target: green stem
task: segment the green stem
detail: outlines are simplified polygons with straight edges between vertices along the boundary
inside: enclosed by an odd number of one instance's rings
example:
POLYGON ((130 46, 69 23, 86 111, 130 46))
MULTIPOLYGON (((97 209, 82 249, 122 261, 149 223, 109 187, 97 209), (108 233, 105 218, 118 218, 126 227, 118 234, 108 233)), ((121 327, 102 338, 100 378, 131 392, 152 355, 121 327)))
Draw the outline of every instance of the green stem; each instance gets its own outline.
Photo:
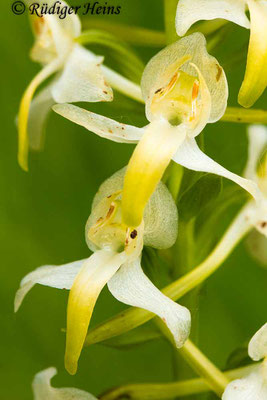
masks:
POLYGON ((183 346, 179 351, 183 357, 189 364, 206 382, 210 389, 216 393, 220 398, 229 382, 229 381, 225 376, 205 355, 189 340, 183 346))
MULTIPOLYGON (((116 388, 101 396, 100 395, 100 400, 113 400, 126 398, 130 400, 158 400, 162 399, 166 400, 175 397, 179 397, 203 393, 208 392, 210 389, 206 381, 200 378, 192 379, 183 381, 168 383, 161 383, 153 384, 155 383, 132 384, 127 385, 116 388)), ((225 377, 230 380, 239 379, 251 373, 255 366, 256 365, 249 365, 244 367, 224 372, 225 377)))
MULTIPOLYGON (((214 273, 229 255, 242 238, 249 232, 252 227, 247 220, 247 205, 239 213, 229 227, 218 244, 206 259, 196 268, 179 279, 175 281, 162 290, 165 295, 175 301, 177 300, 201 283, 214 273)), ((89 331, 85 342, 85 346, 102 341, 129 331, 155 317, 153 313, 147 311, 139 308, 130 308, 113 317, 109 320, 102 323, 89 331)))
POLYGON ((175 24, 175 20, 176 12, 178 1, 176 0, 164 0, 164 16, 165 28, 167 43, 168 44, 175 42, 178 38, 176 31, 175 24))
POLYGON ((121 38, 126 42, 132 44, 141 46, 158 47, 162 47, 166 45, 166 36, 164 32, 156 31, 145 28, 125 25, 123 24, 110 22, 106 19, 93 18, 89 17, 91 18, 83 20, 83 24, 86 29, 102 29, 111 33, 121 38))
MULTIPOLYGON (((83 27, 86 29, 100 29, 113 34, 123 39, 124 42, 138 46, 144 46, 157 48, 166 46, 167 42, 166 32, 153 30, 141 27, 133 26, 129 26, 125 24, 109 22, 107 19, 104 19, 91 17, 83 20, 83 27)), ((227 23, 229 22, 225 20, 214 20, 210 21, 203 21, 196 24, 191 28, 189 29, 188 34, 196 32, 202 32, 206 36, 207 36, 215 32, 227 23)), ((172 20, 172 33, 174 40, 178 39, 177 35, 174 36, 175 26, 175 19, 177 0, 175 0, 176 6, 173 5, 173 15, 170 15, 172 20)), ((165 0, 165 3, 170 2, 174 0, 165 0)), ((168 3, 166 7, 170 7, 168 3)))
POLYGON ((182 348, 178 349, 176 347, 173 337, 171 333, 161 319, 157 318, 156 321, 157 325, 164 335, 173 346, 177 352, 179 352, 185 360, 197 374, 201 376, 206 382, 210 389, 220 397, 224 391, 229 382, 229 381, 223 373, 190 341, 192 340, 187 340, 184 344, 182 348))
POLYGON ((266 124, 267 122, 267 110, 252 109, 248 109, 233 107, 227 107, 226 111, 222 118, 221 117, 221 121, 234 122, 240 123, 261 124, 266 124))

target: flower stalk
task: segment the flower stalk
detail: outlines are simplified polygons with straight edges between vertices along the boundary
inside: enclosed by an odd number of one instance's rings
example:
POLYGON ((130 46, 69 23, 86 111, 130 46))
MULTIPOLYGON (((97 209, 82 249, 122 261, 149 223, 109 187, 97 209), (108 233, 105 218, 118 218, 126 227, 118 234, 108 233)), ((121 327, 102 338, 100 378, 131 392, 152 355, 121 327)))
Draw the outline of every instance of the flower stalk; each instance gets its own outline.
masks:
MULTIPOLYGON (((145 46, 155 48, 163 47, 167 44, 167 40, 166 33, 162 31, 159 31, 137 26, 129 26, 125 24, 119 23, 110 22, 106 19, 101 19, 97 17, 90 17, 90 19, 83 19, 83 25, 85 29, 102 29, 123 39, 126 43, 138 46, 145 46)), ((229 21, 217 19, 219 20, 205 21, 198 23, 195 27, 190 28, 189 33, 200 32, 207 36, 215 32, 222 27, 226 25, 229 21)))
POLYGON ((238 107, 227 107, 226 111, 222 118, 221 117, 221 121, 232 122, 240 123, 261 124, 267 124, 267 110, 255 109, 246 109, 238 107))
POLYGON ((216 393, 220 398, 229 382, 228 378, 198 349, 190 340, 189 339, 179 351, 182 356, 189 364, 206 382, 210 389, 216 393))
MULTIPOLYGON (((127 385, 116 388, 104 394, 99 398, 102 400, 115 400, 124 397, 133 400, 150 400, 171 399, 175 397, 180 397, 197 394, 208 392, 210 389, 206 381, 201 378, 196 378, 194 379, 168 383, 154 383, 132 384, 127 385)), ((238 379, 251 372, 256 367, 253 365, 249 365, 244 367, 227 371, 223 374, 227 380, 238 379)))

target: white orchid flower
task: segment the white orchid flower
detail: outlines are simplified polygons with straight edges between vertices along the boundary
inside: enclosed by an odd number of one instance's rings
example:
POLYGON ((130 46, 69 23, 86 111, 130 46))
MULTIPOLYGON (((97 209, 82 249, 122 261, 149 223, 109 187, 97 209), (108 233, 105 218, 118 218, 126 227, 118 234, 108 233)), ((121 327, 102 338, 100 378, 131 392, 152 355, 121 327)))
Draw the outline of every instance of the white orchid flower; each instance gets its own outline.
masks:
POLYGON ((253 125, 249 127, 248 134, 249 141, 248 160, 245 168, 244 175, 246 178, 254 180, 260 189, 264 199, 260 204, 256 204, 254 201, 250 201, 247 206, 246 217, 248 223, 252 225, 255 229, 248 238, 247 242, 251 253, 258 261, 264 265, 267 265, 267 152, 266 154, 267 146, 267 127, 259 125, 253 125))
MULTIPOLYGON (((42 144, 43 130, 45 121, 48 113, 54 103, 75 102, 82 101, 87 102, 110 101, 113 99, 113 93, 111 88, 105 79, 101 65, 103 57, 97 56, 88 50, 79 45, 75 40, 81 33, 81 24, 77 15, 73 14, 68 14, 65 19, 61 19, 56 15, 50 15, 46 14, 42 18, 34 16, 32 25, 35 35, 35 42, 31 52, 31 59, 42 64, 43 68, 33 79, 25 91, 20 104, 18 119, 19 141, 19 148, 18 159, 21 166, 24 170, 28 170, 28 146, 36 150, 40 148, 42 144), (41 83, 55 73, 58 73, 56 77, 51 84, 41 91, 32 102, 32 99, 36 90, 41 83)), ((58 7, 65 7, 67 4, 62 1, 58 7)), ((49 3, 53 4, 52 0, 49 3)))
POLYGON ((232 381, 227 387, 222 397, 222 400, 267 400, 267 323, 257 331, 250 341, 248 348, 248 352, 251 359, 255 361, 263 360, 261 364, 255 367, 252 373, 245 377, 244 378, 232 381))
POLYGON ((164 49, 155 56, 151 60, 145 68, 141 83, 143 96, 146 104, 146 114, 149 124, 143 128, 122 124, 110 119, 68 104, 57 105, 52 108, 61 115, 99 135, 114 141, 133 143, 139 141, 128 166, 123 193, 123 218, 126 225, 134 227, 139 226, 142 220, 145 205, 161 178, 167 166, 171 159, 189 169, 217 174, 233 180, 248 191, 259 201, 261 196, 256 184, 228 171, 203 153, 197 145, 195 138, 204 128, 207 123, 215 122, 221 118, 226 109, 228 94, 228 88, 226 78, 223 70, 216 59, 207 53, 205 37, 199 33, 195 33, 180 40, 164 49))
POLYGON ((43 266, 27 275, 22 281, 15 299, 15 310, 17 311, 23 299, 28 292, 36 283, 61 289, 71 289, 69 297, 67 316, 67 336, 65 361, 66 369, 72 374, 76 373, 78 360, 83 346, 92 313, 97 299, 106 282, 110 291, 119 301, 129 305, 143 308, 160 316, 173 334, 177 347, 181 347, 189 335, 190 327, 190 314, 188 310, 171 300, 160 292, 145 275, 141 267, 141 255, 143 244, 157 248, 167 248, 173 245, 176 239, 178 218, 176 206, 165 185, 160 183, 147 205, 142 223, 136 229, 131 229, 122 222, 121 197, 125 168, 115 174, 102 184, 93 202, 92 211, 86 226, 86 240, 89 247, 94 253, 88 259, 74 262, 60 266, 43 266))
POLYGON ((56 368, 52 367, 47 369, 40 372, 35 375, 32 385, 33 392, 34 396, 34 400, 93 400, 97 400, 97 398, 91 394, 79 389, 73 388, 55 388, 51 386, 51 380, 57 373, 56 368))
POLYGON ((245 107, 251 107, 264 91, 267 85, 267 0, 179 0, 177 8, 176 21, 176 29, 179 36, 183 36, 187 31, 191 25, 200 20, 210 20, 220 18, 231 21, 245 28, 250 29, 250 38, 245 76, 239 93, 238 100, 241 105, 245 107), (250 22, 248 19, 246 13, 247 5, 250 13, 250 22))

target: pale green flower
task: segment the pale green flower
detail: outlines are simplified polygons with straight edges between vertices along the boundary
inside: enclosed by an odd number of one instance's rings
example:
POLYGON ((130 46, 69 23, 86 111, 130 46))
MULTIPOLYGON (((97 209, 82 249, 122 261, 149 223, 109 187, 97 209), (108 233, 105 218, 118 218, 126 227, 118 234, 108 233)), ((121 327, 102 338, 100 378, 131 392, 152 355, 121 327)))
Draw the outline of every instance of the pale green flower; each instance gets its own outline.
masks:
MULTIPOLYGON (((41 18, 36 16, 32 17, 32 25, 35 36, 35 42, 30 54, 32 59, 43 66, 42 70, 35 76, 25 91, 21 101, 18 118, 19 142, 18 159, 21 166, 24 170, 28 170, 28 146, 37 151, 42 145, 44 124, 51 106, 56 103, 73 102, 83 101, 88 102, 111 101, 113 97, 112 90, 105 79, 101 65, 103 58, 96 55, 78 44, 75 40, 81 33, 81 22, 76 14, 68 14, 65 19, 61 19, 56 15, 46 15, 41 18), (39 92, 36 98, 32 101, 35 92, 39 85, 57 72, 54 80, 47 86, 39 92)), ((67 5, 62 1, 58 7, 63 7, 67 5)), ((55 4, 52 0, 48 4, 55 4)))
POLYGON ((187 309, 174 302, 160 292, 145 275, 141 267, 141 256, 143 244, 160 249, 167 248, 173 245, 177 236, 177 227, 178 219, 176 206, 170 194, 164 184, 160 183, 147 205, 144 215, 144 219, 138 227, 131 229, 122 222, 121 195, 125 170, 125 168, 114 175, 102 184, 94 199, 91 213, 86 226, 86 239, 88 246, 94 253, 88 259, 74 262, 60 266, 43 266, 27 275, 22 281, 15 299, 15 310, 17 310, 28 291, 37 283, 61 289, 71 289, 69 297, 67 316, 67 337, 65 361, 66 369, 72 374, 76 373, 78 360, 82 349, 93 310, 97 299, 103 287, 107 284, 110 291, 119 301, 129 305, 146 309, 162 318, 172 333, 177 347, 181 347, 189 335, 190 327, 190 314, 187 309))
POLYGON ((187 31, 191 25, 200 20, 209 20, 217 18, 226 19, 250 30, 250 38, 245 76, 239 93, 238 100, 241 105, 245 107, 251 107, 264 91, 267 85, 267 0, 179 0, 177 9, 176 20, 176 29, 179 36, 183 36, 187 31), (246 13, 247 5, 250 13, 250 22, 248 19, 246 13))
POLYGON ((126 125, 68 104, 56 105, 53 109, 61 115, 99 135, 114 141, 133 143, 139 141, 133 154, 128 166, 123 189, 123 218, 126 225, 133 227, 137 226, 142 222, 144 208, 148 200, 161 178, 171 159, 189 169, 217 174, 232 180, 247 190, 258 200, 262 196, 255 183, 228 171, 201 151, 196 142, 196 138, 208 123, 212 123, 218 121, 224 113, 227 105, 228 89, 226 78, 223 70, 216 59, 207 53, 205 37, 199 33, 195 33, 172 44, 161 51, 150 60, 144 71, 141 84, 146 107, 146 114, 149 124, 143 128, 126 125))

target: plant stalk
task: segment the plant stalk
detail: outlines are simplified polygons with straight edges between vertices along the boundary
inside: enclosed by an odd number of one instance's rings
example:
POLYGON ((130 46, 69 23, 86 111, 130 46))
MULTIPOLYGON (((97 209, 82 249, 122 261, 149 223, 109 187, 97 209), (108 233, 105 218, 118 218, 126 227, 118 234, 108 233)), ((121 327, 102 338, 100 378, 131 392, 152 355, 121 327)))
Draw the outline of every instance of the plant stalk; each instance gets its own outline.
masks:
MULTIPOLYGON (((100 396, 100 400, 113 400, 125 398, 131 400, 158 400, 165 399, 163 400, 171 399, 174 397, 179 397, 198 394, 208 392, 210 389, 206 381, 201 378, 192 379, 183 381, 168 383, 153 383, 131 384, 116 388, 100 396)), ((239 379, 252 372, 256 365, 249 365, 244 367, 227 371, 223 375, 229 380, 239 379)))

